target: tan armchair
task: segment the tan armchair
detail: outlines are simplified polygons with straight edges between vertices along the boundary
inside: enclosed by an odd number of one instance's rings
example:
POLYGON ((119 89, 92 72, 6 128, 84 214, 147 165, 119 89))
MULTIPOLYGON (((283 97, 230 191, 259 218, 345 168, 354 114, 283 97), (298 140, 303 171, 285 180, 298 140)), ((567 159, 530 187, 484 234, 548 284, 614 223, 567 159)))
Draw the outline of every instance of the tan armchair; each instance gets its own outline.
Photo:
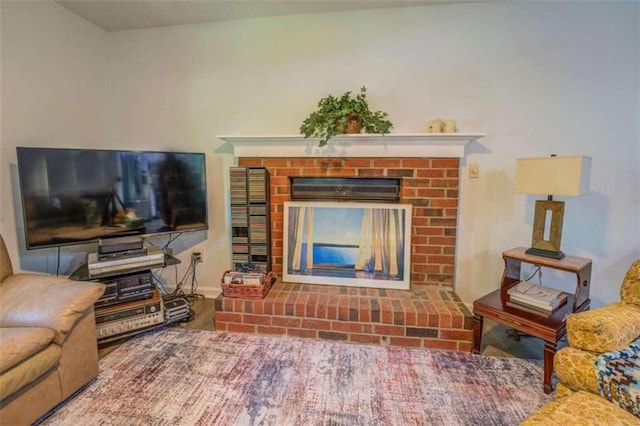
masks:
POLYGON ((99 283, 73 281, 68 278, 26 273, 14 273, 3 239, 0 234, 0 425, 29 425, 98 375, 98 355, 93 304, 103 293, 105 286, 99 283))

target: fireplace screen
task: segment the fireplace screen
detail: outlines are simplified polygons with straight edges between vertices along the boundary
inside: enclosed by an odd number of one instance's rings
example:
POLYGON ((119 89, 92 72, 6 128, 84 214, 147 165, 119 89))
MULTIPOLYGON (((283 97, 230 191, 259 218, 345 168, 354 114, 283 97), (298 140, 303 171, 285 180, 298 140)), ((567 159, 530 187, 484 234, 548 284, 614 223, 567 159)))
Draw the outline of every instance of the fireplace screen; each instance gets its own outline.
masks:
POLYGON ((411 205, 401 204, 328 202, 284 202, 284 215, 283 281, 288 282, 399 289, 410 289, 410 253, 411 205))

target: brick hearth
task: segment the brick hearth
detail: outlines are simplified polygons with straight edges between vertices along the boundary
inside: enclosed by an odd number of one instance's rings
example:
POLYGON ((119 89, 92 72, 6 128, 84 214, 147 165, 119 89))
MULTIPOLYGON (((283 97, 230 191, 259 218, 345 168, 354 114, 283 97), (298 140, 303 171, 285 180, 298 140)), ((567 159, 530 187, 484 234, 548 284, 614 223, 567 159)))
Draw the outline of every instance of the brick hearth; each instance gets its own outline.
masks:
POLYGON ((215 330, 285 335, 372 344, 419 347, 471 352, 472 324, 472 315, 451 288, 432 286, 415 286, 411 291, 285 283, 277 282, 263 300, 254 300, 226 298, 222 295, 216 297, 215 330))
POLYGON ((454 281, 459 183, 459 158, 306 158, 238 158, 238 165, 242 167, 266 167, 270 174, 271 251, 272 271, 277 278, 282 273, 284 202, 290 200, 290 177, 385 177, 402 178, 401 203, 412 204, 411 258, 411 290, 405 291, 302 284, 277 282, 263 300, 228 299, 221 295, 216 300, 216 330, 290 335, 364 343, 409 346, 465 351, 471 351, 472 329, 471 314, 453 291, 454 281))

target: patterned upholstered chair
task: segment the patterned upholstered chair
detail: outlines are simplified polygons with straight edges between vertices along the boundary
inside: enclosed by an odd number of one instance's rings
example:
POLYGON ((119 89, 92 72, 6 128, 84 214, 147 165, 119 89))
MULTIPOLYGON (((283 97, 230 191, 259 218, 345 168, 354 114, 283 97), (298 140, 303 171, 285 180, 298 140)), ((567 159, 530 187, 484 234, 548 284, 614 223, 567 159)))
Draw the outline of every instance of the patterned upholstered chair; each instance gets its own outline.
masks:
POLYGON ((569 424, 592 425, 639 425, 638 408, 640 397, 638 393, 638 381, 640 370, 640 258, 631 265, 625 276, 620 290, 621 300, 606 306, 568 316, 566 325, 569 346, 559 350, 554 356, 554 367, 558 382, 556 388, 556 400, 545 405, 530 416, 522 425, 564 425, 569 424), (635 384, 635 389, 624 389, 625 383, 635 384))
POLYGON ((546 404, 536 411, 520 424, 520 426, 568 426, 572 425, 587 426, 638 426, 640 419, 614 404, 601 397, 585 391, 577 391, 557 399, 546 404))
POLYGON ((557 396, 563 396, 579 390, 584 390, 598 395, 598 378, 595 366, 596 359, 605 353, 624 350, 640 336, 640 258, 631 265, 625 276, 620 289, 621 300, 606 306, 568 316, 567 321, 567 338, 570 346, 560 349, 556 354, 554 360, 555 372, 559 382, 556 388, 557 396))

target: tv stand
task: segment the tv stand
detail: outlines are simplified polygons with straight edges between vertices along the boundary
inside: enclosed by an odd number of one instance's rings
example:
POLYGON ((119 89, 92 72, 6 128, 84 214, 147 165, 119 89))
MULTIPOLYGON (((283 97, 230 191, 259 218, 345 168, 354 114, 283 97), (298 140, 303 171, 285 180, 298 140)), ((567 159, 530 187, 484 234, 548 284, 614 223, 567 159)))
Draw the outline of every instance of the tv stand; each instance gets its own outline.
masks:
MULTIPOLYGON (((168 318, 165 315, 164 301, 153 280, 152 268, 163 268, 181 263, 179 259, 164 253, 164 262, 158 265, 150 266, 144 263, 145 256, 124 257, 130 264, 125 264, 122 270, 116 270, 98 274, 91 274, 89 268, 89 262, 84 263, 70 275, 71 279, 82 281, 95 281, 104 283, 107 287, 102 297, 94 305, 98 346, 110 344, 121 341, 143 332, 180 321, 185 319, 168 318), (140 266, 136 266, 136 258, 141 259, 140 266)), ((98 256, 93 253, 89 256, 98 256)), ((109 260, 103 262, 109 264, 109 260)))

